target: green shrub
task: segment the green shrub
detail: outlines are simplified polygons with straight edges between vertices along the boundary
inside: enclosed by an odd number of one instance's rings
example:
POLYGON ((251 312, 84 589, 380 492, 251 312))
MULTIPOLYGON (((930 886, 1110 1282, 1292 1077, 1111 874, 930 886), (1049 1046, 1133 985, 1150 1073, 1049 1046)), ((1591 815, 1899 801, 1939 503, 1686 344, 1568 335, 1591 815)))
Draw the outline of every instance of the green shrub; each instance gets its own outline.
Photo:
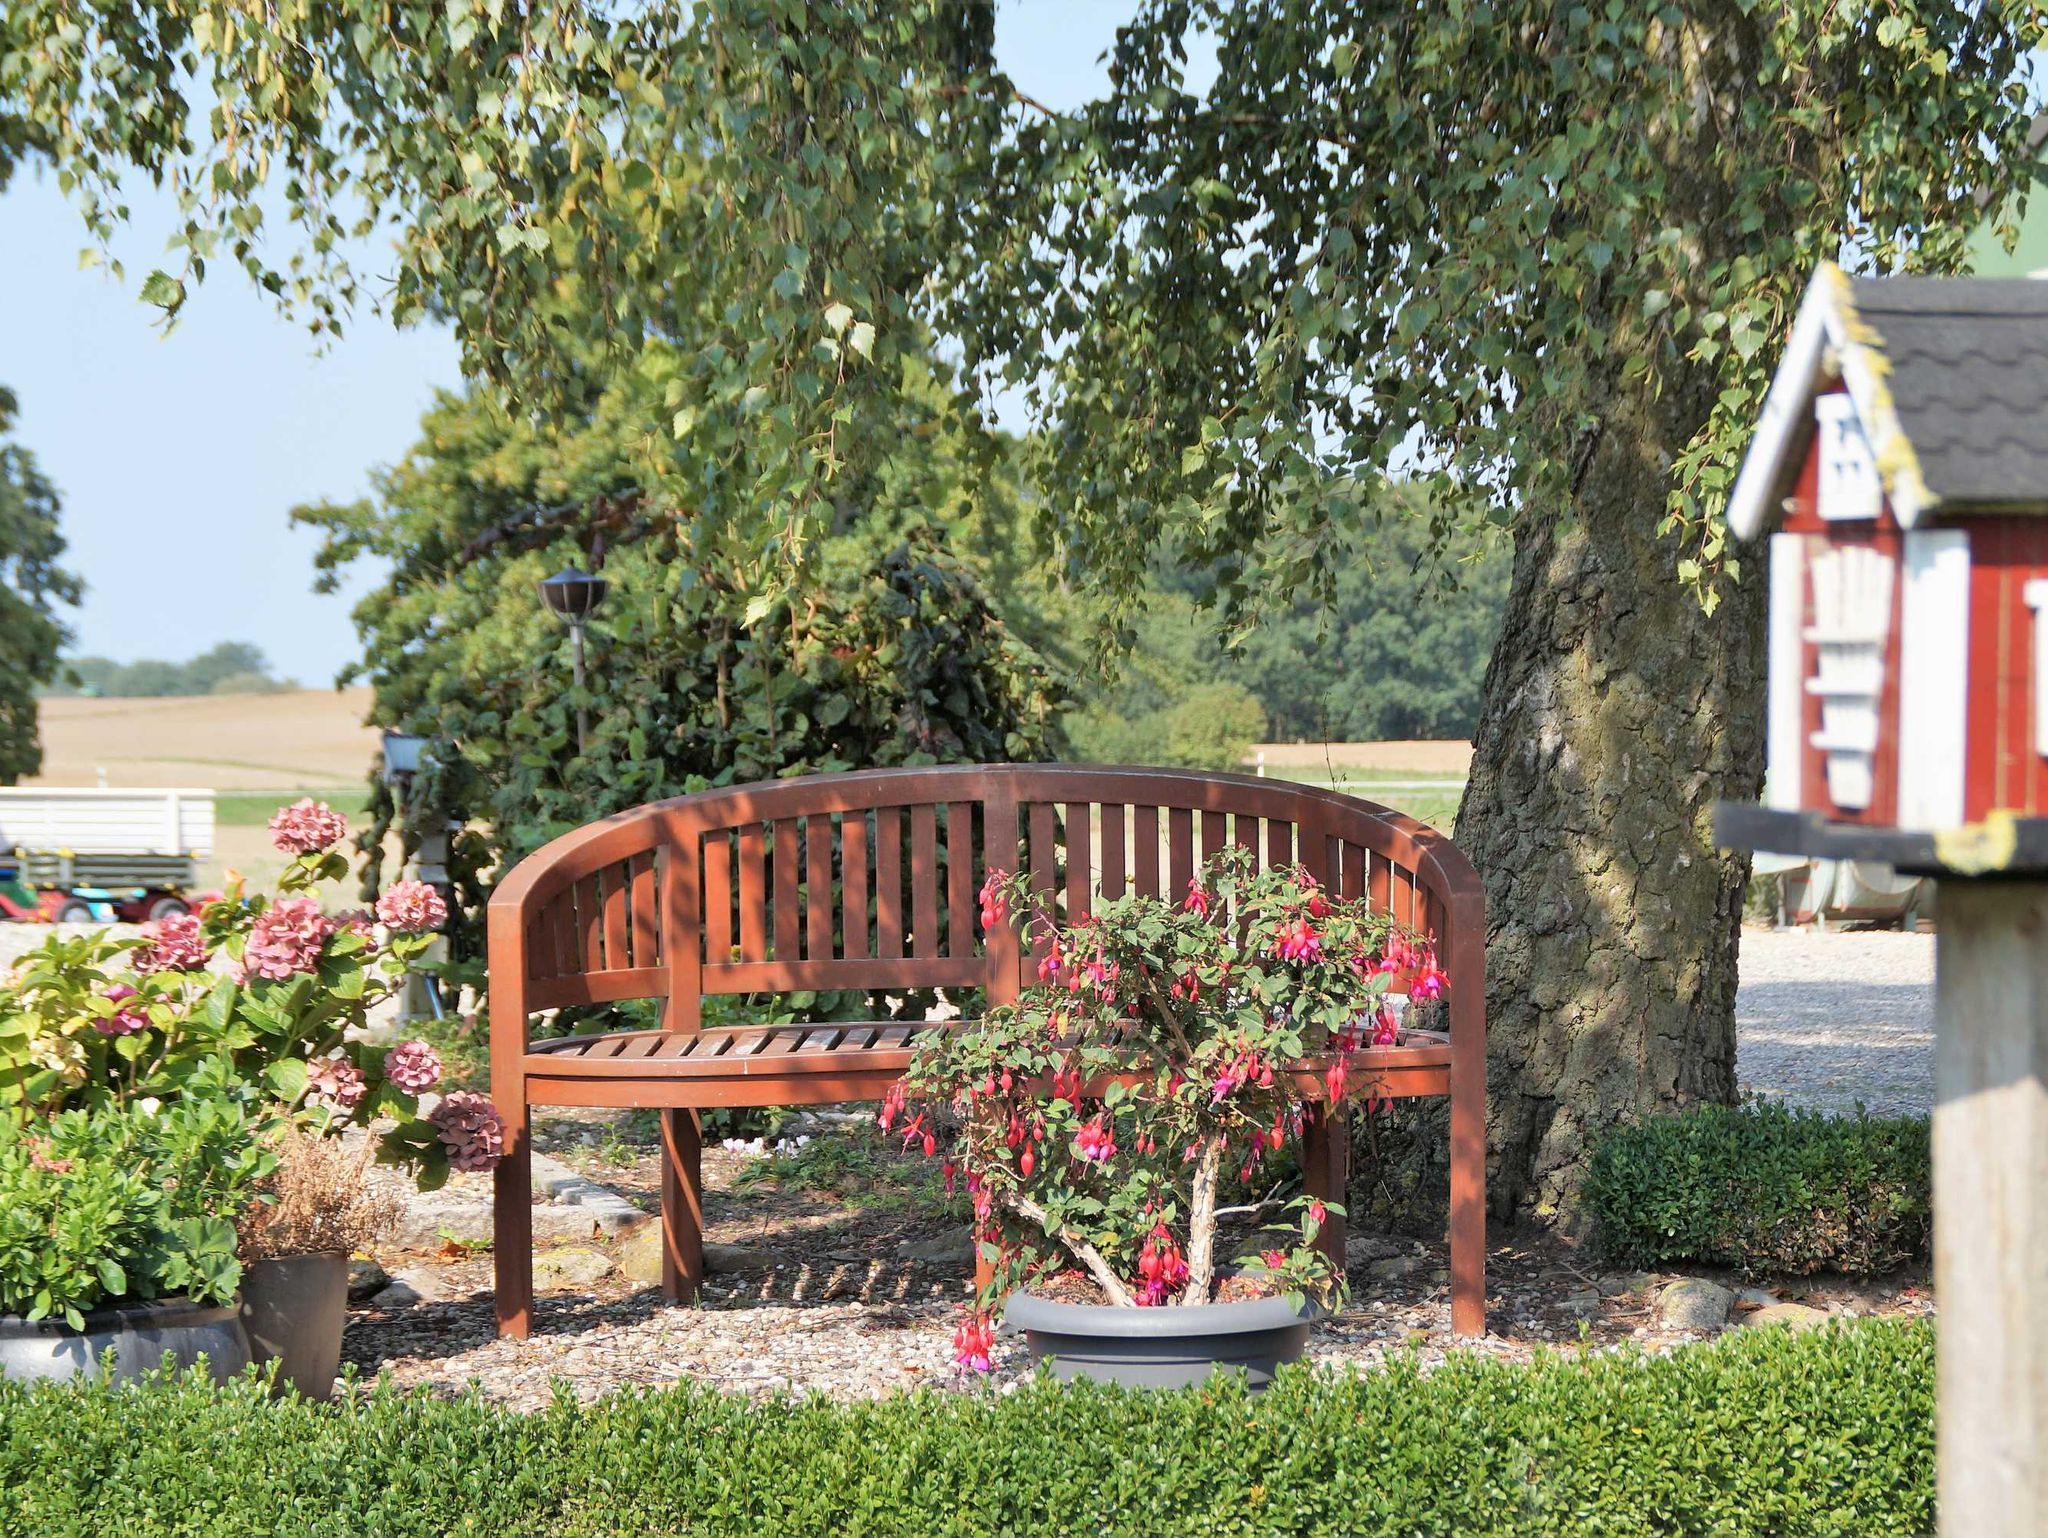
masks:
POLYGON ((623 1394, 583 1408, 566 1397, 530 1418, 466 1401, 386 1394, 335 1408, 272 1401, 247 1380, 220 1392, 186 1379, 133 1390, 0 1386, 0 1531, 43 1538, 272 1533, 342 1538, 424 1535, 812 1535, 1143 1534, 1150 1538, 1251 1534, 1438 1535, 1859 1535, 1931 1533, 1933 1516, 1933 1331, 1926 1326, 1877 1322, 1800 1334, 1760 1329, 1660 1358, 1625 1351, 1507 1364, 1464 1353, 1425 1376, 1412 1361, 1356 1376, 1293 1370, 1257 1399, 1233 1385, 1156 1396, 1036 1382, 1013 1394, 917 1395, 852 1406, 784 1399, 759 1405, 697 1387, 623 1394))
POLYGON ((78 1327, 84 1312, 111 1298, 144 1301, 181 1292, 206 1303, 231 1300, 240 1279, 234 1218, 256 1195, 257 1183, 275 1162, 242 1105, 222 1098, 195 1095, 152 1112, 139 1106, 67 1111, 46 1121, 0 1119, 0 1313, 65 1318, 78 1327))
POLYGON ((1919 1118, 1832 1117, 1754 1100, 1740 1107, 1705 1107, 1615 1130, 1596 1145, 1581 1195, 1605 1253, 1620 1264, 1642 1266, 1675 1261, 1729 1266, 1751 1273, 1802 1274, 1830 1269, 1860 1276, 1880 1273, 1926 1253, 1931 1223, 1931 1164, 1928 1122, 1919 1118))

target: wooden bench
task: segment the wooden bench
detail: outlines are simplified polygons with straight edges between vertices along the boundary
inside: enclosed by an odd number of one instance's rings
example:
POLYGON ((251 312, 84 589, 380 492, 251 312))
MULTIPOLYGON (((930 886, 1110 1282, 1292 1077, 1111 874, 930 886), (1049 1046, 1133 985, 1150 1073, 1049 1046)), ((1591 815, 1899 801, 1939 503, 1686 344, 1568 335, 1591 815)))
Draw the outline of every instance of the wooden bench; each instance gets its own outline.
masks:
MULTIPOLYGON (((496 1302, 499 1333, 525 1337, 532 1321, 531 1107, 538 1105, 660 1108, 663 1146, 664 1295, 689 1299, 702 1279, 699 1109, 879 1100, 906 1068, 920 1019, 704 1030, 706 996, 846 990, 983 989, 990 1002, 1015 999, 1035 963, 1008 929, 984 937, 975 898, 987 869, 1027 870, 1066 922, 1129 890, 1178 898, 1203 856, 1234 841, 1265 863, 1301 863, 1333 891, 1369 897, 1399 921, 1433 933, 1450 987, 1448 1033, 1408 1031, 1396 1046, 1359 1052, 1351 1070, 1366 1095, 1450 1097, 1452 1322, 1461 1335, 1484 1332, 1484 916, 1482 888, 1469 862, 1446 837, 1407 816, 1353 797, 1283 781, 1202 772, 1056 765, 990 765, 883 770, 765 782, 685 796, 619 814, 558 838, 520 863, 497 887, 488 908, 492 1093, 506 1123, 505 1155, 496 1172, 496 1302), (531 1039, 531 1016, 560 1007, 663 999, 659 1029, 531 1039)), ((1340 1121, 1312 1107, 1302 1153, 1311 1192, 1342 1198, 1348 1138, 1340 1121)), ((1322 1235, 1341 1265, 1344 1225, 1333 1220, 1322 1235)))

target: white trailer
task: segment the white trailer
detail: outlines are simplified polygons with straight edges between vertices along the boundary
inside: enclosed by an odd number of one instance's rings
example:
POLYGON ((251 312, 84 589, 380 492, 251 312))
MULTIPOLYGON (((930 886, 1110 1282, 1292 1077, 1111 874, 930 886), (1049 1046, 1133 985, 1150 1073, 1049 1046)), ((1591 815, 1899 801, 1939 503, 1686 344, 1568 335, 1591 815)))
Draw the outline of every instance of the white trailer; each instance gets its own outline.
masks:
POLYGON ((201 788, 0 788, 0 913, 8 917, 75 920, 148 919, 186 910, 185 894, 194 881, 198 862, 213 853, 215 817, 214 791, 201 788))

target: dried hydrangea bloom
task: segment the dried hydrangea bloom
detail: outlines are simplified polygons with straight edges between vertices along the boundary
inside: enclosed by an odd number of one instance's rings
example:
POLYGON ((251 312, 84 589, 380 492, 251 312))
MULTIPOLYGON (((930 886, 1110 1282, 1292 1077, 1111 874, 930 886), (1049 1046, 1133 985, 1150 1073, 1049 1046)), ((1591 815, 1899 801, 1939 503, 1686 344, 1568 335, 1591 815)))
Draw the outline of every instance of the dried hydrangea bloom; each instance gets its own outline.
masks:
POLYGON ((438 1082, 442 1073, 442 1064, 435 1049, 425 1041, 416 1039, 401 1043, 386 1054, 384 1061, 385 1077, 403 1091, 412 1094, 422 1093, 438 1082))
POLYGON ((488 1097, 467 1091, 455 1091, 444 1097, 429 1114, 441 1141, 448 1150, 451 1165, 458 1171, 477 1172, 490 1170, 497 1164, 503 1152, 503 1121, 488 1097))
POLYGON ((308 1097, 345 1113, 354 1111, 368 1093, 368 1084, 363 1074, 345 1057, 331 1057, 318 1060, 309 1065, 308 1097))
POLYGON ((305 896, 281 899, 257 916, 245 946, 242 961, 249 976, 280 980, 315 971, 325 943, 332 930, 332 923, 321 911, 316 898, 305 896))
MULTIPOLYGON (((93 1028, 103 1036, 116 1037, 134 1034, 146 1028, 149 1023, 146 1013, 140 1008, 117 1008, 111 1015, 93 1018, 93 1028)), ((137 996, 137 990, 127 984, 114 984, 108 988, 104 996, 108 1001, 119 1005, 137 996)))
POLYGON ((306 798, 280 809, 270 821, 269 828, 274 846, 288 854, 301 855, 323 851, 337 843, 347 832, 346 819, 325 803, 306 798))
POLYGON ((403 933, 424 933, 439 929, 448 917, 446 902, 435 886, 416 880, 402 880, 395 883, 379 897, 376 907, 377 918, 392 930, 403 933))
POLYGON ((137 951, 134 964, 138 972, 145 974, 175 971, 197 971, 205 969, 209 958, 202 934, 200 920, 196 915, 186 913, 167 916, 144 926, 144 935, 148 943, 137 951))

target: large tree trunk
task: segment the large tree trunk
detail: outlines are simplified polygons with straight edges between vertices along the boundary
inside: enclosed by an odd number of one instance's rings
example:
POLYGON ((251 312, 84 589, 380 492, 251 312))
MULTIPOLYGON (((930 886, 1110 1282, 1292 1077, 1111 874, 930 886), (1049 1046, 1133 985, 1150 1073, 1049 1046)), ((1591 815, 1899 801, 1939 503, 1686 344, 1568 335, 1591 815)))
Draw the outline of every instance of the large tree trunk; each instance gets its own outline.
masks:
POLYGON ((1710 830, 1714 800, 1756 796, 1762 777, 1762 562, 1757 559, 1711 617, 1675 577, 1676 549, 1658 535, 1672 458, 1704 417, 1711 381, 1695 378, 1608 412, 1567 520, 1525 515, 1517 538, 1514 580, 1492 662, 1457 834, 1486 882, 1489 918, 1488 974, 1490 1205, 1497 1216, 1526 1213, 1569 1220, 1591 1138, 1618 1121, 1684 1105, 1733 1098, 1736 954, 1748 859, 1717 853, 1710 830))

